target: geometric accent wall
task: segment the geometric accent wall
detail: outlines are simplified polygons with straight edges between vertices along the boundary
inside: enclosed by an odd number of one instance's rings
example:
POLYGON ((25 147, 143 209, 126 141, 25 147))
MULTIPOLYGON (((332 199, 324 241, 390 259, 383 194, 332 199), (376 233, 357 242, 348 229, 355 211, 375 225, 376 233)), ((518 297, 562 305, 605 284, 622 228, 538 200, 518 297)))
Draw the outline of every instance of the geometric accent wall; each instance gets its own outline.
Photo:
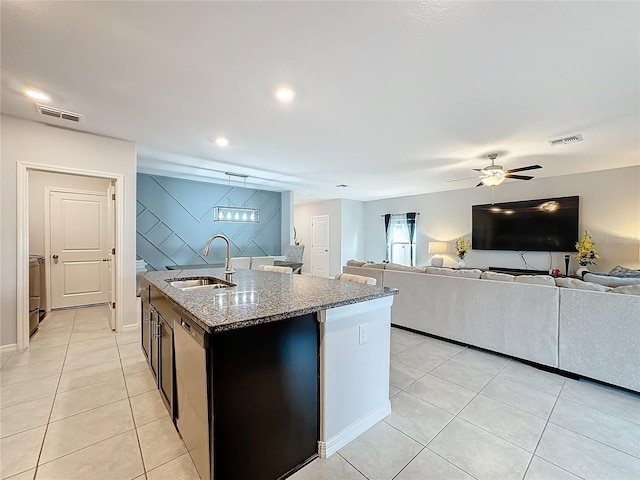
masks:
POLYGON ((217 239, 212 242, 207 258, 200 253, 209 237, 217 233, 225 234, 231 240, 231 256, 281 256, 281 193, 202 182, 138 173, 137 178, 136 248, 137 258, 146 260, 149 270, 165 270, 166 265, 211 264, 223 263, 226 256, 226 243, 217 239), (213 208, 217 205, 254 208, 260 208, 260 224, 213 222, 213 208))

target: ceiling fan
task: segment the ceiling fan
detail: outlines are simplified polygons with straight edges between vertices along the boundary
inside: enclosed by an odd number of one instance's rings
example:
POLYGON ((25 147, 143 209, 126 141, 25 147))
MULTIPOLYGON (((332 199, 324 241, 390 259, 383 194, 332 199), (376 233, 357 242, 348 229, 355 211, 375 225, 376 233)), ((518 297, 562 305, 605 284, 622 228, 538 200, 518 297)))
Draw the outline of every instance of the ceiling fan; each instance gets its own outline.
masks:
MULTIPOLYGON (((503 182, 505 178, 510 178, 520 180, 530 180, 534 178, 533 176, 519 175, 515 175, 513 173, 542 168, 540 165, 531 165, 523 167, 505 170, 503 166, 495 164, 495 160, 498 155, 494 153, 487 156, 491 161, 491 165, 488 166, 481 169, 472 169, 482 173, 479 177, 482 180, 475 186, 477 187, 485 185, 490 186, 496 186, 503 182)), ((464 180, 464 179, 451 180, 451 181, 464 180)), ((476 178, 474 177, 466 177, 469 178, 476 178)))

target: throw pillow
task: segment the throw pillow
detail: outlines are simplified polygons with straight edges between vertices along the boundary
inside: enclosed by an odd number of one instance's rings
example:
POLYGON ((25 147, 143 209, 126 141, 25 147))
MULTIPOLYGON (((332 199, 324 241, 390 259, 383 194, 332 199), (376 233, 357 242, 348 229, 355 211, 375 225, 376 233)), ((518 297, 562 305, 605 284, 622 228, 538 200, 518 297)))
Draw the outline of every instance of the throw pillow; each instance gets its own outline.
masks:
POLYGON ((605 274, 587 273, 583 275, 583 280, 586 281, 591 282, 610 287, 615 287, 629 285, 640 285, 640 276, 622 276, 605 274))
POLYGON ((555 281, 553 277, 548 275, 520 275, 516 276, 514 281, 517 283, 522 283, 539 285, 554 286, 556 285, 555 281))
POLYGON ((640 276, 640 270, 636 270, 620 266, 615 266, 609 273, 609 275, 613 275, 621 277, 622 276, 628 276, 633 277, 640 276))
POLYGON ((571 278, 560 277, 555 279, 557 287, 562 287, 582 290, 586 290, 602 292, 608 292, 612 288, 594 283, 571 278))

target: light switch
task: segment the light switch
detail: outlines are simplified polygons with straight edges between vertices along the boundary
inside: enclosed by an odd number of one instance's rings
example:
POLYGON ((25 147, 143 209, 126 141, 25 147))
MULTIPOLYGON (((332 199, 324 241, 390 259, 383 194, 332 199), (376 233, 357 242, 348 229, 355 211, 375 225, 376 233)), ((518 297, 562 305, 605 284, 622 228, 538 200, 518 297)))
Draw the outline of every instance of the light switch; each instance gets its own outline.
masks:
POLYGON ((363 344, 367 343, 368 339, 368 325, 366 324, 361 324, 363 325, 359 325, 359 344, 363 344))

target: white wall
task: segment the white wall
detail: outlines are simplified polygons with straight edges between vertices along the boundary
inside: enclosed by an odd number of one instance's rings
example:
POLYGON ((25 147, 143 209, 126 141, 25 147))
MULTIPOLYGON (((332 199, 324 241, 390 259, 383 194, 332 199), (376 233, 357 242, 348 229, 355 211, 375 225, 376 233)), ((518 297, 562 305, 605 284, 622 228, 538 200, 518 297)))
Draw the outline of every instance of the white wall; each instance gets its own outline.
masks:
POLYGON ((315 203, 296 206, 294 209, 294 225, 296 229, 298 237, 305 246, 302 271, 304 273, 311 273, 312 243, 312 219, 314 216, 329 215, 329 233, 330 239, 329 244, 330 248, 329 275, 334 276, 341 272, 341 200, 329 200, 315 203))
MULTIPOLYGON (((589 173, 536 179, 529 181, 508 181, 493 190, 495 203, 551 197, 580 195, 580 227, 581 235, 586 228, 592 234, 601 258, 597 266, 590 266, 591 271, 607 272, 616 265, 640 268, 640 166, 636 166, 589 173)), ((385 258, 385 244, 382 214, 389 213, 420 212, 417 222, 417 265, 424 265, 430 262, 431 255, 427 253, 427 243, 432 240, 450 242, 449 254, 444 256, 446 266, 455 266, 458 260, 455 256, 453 242, 461 235, 471 236, 471 205, 491 203, 491 190, 486 187, 468 189, 365 202, 365 255, 361 259, 381 261, 385 258)), ((467 266, 488 267, 526 268, 518 252, 486 251, 475 251, 471 250, 465 259, 467 266)), ((558 267, 564 273, 564 252, 531 252, 524 255, 530 269, 547 270, 558 267)), ((570 270, 575 270, 576 262, 572 255, 570 270)))
POLYGON ((293 218, 294 214, 293 199, 293 191, 286 191, 281 193, 281 239, 282 247, 281 251, 282 255, 286 255, 288 246, 293 244, 293 218))
POLYGON ((302 272, 311 273, 312 216, 329 215, 330 252, 330 275, 334 276, 341 272, 341 267, 350 259, 363 258, 365 251, 365 240, 364 235, 365 227, 364 202, 342 199, 338 199, 296 206, 294 210, 294 223, 298 236, 306 246, 303 259, 304 263, 302 272))
POLYGON ((45 191, 46 187, 54 187, 106 193, 110 182, 108 179, 76 175, 55 173, 36 171, 32 171, 28 173, 29 179, 29 253, 44 255, 45 251, 45 234, 44 230, 45 222, 45 191))
MULTIPOLYGON (((47 166, 96 171, 124 176, 124 224, 128 226, 135 225, 136 199, 136 151, 133 143, 74 131, 2 115, 1 120, 2 141, 1 146, 0 181, 1 188, 0 201, 0 264, 2 268, 0 279, 1 304, 0 331, 0 345, 11 345, 16 343, 16 267, 17 245, 16 227, 17 181, 17 161, 47 166)), ((125 325, 137 322, 135 298, 135 228, 125 228, 123 258, 125 266, 122 276, 124 284, 125 298, 118 300, 123 308, 125 325)))
POLYGON ((347 200, 342 200, 341 219, 342 230, 341 241, 341 265, 345 265, 349 259, 359 259, 364 257, 365 248, 364 227, 365 223, 364 212, 364 203, 359 201, 347 200))

